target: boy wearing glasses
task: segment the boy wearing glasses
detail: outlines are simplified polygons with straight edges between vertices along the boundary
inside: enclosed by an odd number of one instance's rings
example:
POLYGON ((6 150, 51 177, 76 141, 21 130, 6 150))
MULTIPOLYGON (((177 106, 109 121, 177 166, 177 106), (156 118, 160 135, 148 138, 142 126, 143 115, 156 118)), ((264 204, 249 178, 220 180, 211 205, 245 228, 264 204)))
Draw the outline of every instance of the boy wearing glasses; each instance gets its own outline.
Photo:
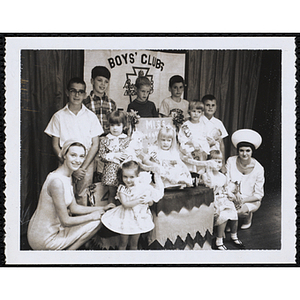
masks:
POLYGON ((58 158, 60 164, 62 162, 59 153, 65 141, 69 139, 78 139, 84 144, 87 150, 85 160, 79 169, 73 173, 73 177, 75 185, 76 198, 78 203, 82 205, 87 205, 87 200, 86 196, 87 192, 87 187, 92 183, 94 168, 94 158, 98 150, 99 144, 99 136, 103 133, 103 129, 96 115, 88 109, 82 103, 86 96, 86 84, 81 78, 73 78, 68 82, 66 93, 69 100, 65 107, 56 112, 52 117, 44 132, 52 138, 52 144, 54 152, 58 158))

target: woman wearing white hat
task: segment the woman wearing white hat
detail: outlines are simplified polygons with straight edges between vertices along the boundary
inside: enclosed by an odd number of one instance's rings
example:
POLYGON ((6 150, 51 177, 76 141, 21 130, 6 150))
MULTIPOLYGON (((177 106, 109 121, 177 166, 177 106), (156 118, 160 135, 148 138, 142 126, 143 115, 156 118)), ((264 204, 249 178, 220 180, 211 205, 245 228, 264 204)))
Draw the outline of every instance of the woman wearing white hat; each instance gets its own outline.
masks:
POLYGON ((261 204, 261 201, 264 195, 264 184, 265 180, 264 175, 264 169, 258 161, 252 157, 253 153, 262 143, 262 139, 260 135, 253 130, 247 129, 241 129, 234 132, 231 138, 233 144, 237 149, 237 156, 229 157, 226 164, 227 176, 230 181, 239 183, 240 189, 242 204, 238 212, 239 217, 243 219, 243 223, 240 229, 248 229, 252 223, 253 212, 257 211, 261 204))
POLYGON ((67 140, 64 144, 59 155, 63 160, 63 164, 48 175, 44 183, 41 191, 37 208, 30 221, 27 234, 29 244, 33 250, 73 250, 77 249, 92 237, 99 229, 101 216, 110 207, 92 207, 82 206, 77 204, 73 193, 72 178, 72 173, 78 169, 84 161, 86 153, 86 149, 80 141, 74 140, 67 140))

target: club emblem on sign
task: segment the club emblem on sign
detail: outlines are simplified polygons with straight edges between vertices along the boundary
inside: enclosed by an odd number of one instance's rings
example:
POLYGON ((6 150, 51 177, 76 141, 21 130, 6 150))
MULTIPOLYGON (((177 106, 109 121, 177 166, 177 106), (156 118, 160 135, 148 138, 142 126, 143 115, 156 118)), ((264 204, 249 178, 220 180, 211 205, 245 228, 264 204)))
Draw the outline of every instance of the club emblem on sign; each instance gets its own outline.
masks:
POLYGON ((151 84, 150 94, 152 94, 154 90, 154 86, 153 75, 148 74, 150 69, 151 68, 139 67, 132 67, 133 71, 133 73, 126 73, 126 79, 123 89, 125 89, 124 96, 129 96, 130 100, 131 103, 132 99, 132 96, 134 96, 136 95, 135 86, 135 82, 138 77, 140 77, 144 76, 148 78, 150 80, 151 84))

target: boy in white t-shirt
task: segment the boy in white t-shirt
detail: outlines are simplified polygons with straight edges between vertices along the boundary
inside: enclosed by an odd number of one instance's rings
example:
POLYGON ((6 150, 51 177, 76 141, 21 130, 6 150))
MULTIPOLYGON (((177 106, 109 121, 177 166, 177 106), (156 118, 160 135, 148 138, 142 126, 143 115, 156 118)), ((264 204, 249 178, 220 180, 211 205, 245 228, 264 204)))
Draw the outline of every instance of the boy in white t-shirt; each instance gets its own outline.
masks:
POLYGON ((52 117, 44 132, 52 138, 52 144, 54 152, 57 156, 59 163, 62 163, 63 161, 59 154, 65 141, 71 139, 76 139, 81 141, 86 148, 86 157, 80 168, 73 173, 73 177, 75 184, 76 201, 82 205, 87 205, 87 189, 92 182, 94 170, 94 159, 99 147, 99 136, 103 133, 103 129, 96 115, 88 109, 82 103, 86 96, 86 84, 81 78, 73 78, 68 82, 66 93, 69 99, 69 100, 65 107, 56 112, 52 117))
POLYGON ((225 150, 224 143, 223 139, 228 136, 228 134, 221 120, 214 117, 217 107, 217 101, 214 95, 209 94, 202 97, 202 101, 204 105, 204 115, 200 116, 200 121, 202 124, 204 129, 204 133, 209 143, 211 148, 214 147, 222 152, 222 163, 223 163, 221 171, 225 173, 225 150))
POLYGON ((159 113, 161 117, 168 117, 173 116, 172 113, 178 113, 180 110, 183 114, 185 119, 189 118, 188 111, 189 103, 188 101, 181 98, 182 95, 184 91, 184 85, 185 87, 184 79, 179 75, 175 75, 170 78, 169 83, 169 90, 171 94, 171 96, 167 98, 164 99, 161 103, 159 109, 159 113))

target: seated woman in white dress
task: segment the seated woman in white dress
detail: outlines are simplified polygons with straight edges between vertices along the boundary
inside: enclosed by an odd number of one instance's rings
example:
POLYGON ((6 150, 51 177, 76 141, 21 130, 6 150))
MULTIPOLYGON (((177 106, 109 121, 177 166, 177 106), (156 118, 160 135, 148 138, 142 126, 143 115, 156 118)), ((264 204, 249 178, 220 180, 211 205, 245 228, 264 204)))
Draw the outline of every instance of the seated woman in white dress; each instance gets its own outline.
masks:
POLYGON ((59 155, 64 160, 62 165, 57 169, 49 174, 44 183, 41 191, 37 208, 30 221, 27 234, 29 244, 33 250, 73 250, 77 249, 86 242, 96 233, 100 226, 100 220, 103 213, 108 209, 115 206, 111 204, 106 207, 92 207, 82 206, 77 204, 73 193, 72 178, 72 173, 78 169, 84 161, 86 153, 86 149, 80 141, 74 140, 67 140, 64 144, 59 155))
POLYGON ((255 159, 252 156, 255 150, 261 145, 262 139, 258 133, 249 129, 241 129, 234 132, 231 139, 233 144, 237 149, 238 155, 228 158, 226 166, 228 181, 239 183, 242 205, 238 210, 238 216, 243 219, 243 223, 240 229, 246 229, 250 227, 252 223, 252 217, 254 212, 257 211, 261 204, 261 201, 264 195, 264 184, 265 180, 264 175, 264 169, 260 163, 255 159))

